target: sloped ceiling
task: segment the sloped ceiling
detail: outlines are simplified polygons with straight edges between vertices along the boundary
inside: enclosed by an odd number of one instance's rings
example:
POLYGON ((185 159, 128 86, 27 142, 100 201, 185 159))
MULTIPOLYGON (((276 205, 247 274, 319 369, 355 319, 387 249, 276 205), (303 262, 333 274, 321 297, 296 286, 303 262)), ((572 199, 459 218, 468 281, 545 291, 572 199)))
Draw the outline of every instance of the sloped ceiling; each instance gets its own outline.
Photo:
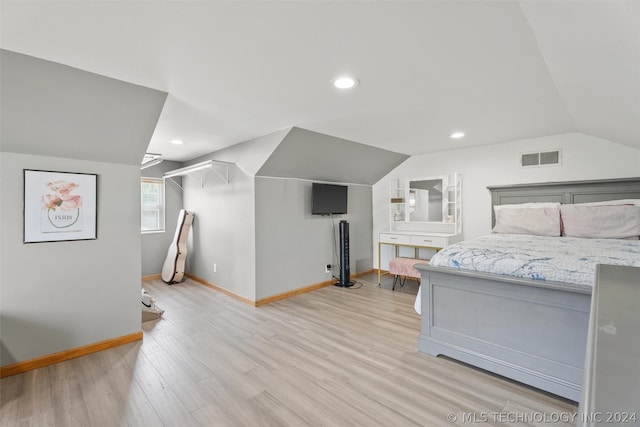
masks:
POLYGON ((193 164, 208 160, 214 160, 233 163, 250 176, 255 176, 268 158, 272 155, 274 151, 290 131, 292 128, 287 128, 240 143, 231 146, 197 158, 187 162, 187 166, 193 164))
POLYGON ((415 154, 579 131, 640 149, 640 69, 640 2, 632 0, 610 1, 338 1, 174 1, 67 2, 69 1, 3 1, 0 5, 0 43, 2 47, 170 93, 148 149, 169 159, 184 161, 293 126, 400 153, 415 154), (330 88, 330 80, 340 73, 354 74, 361 84, 349 93, 330 88), (467 133, 463 140, 452 142, 448 135, 459 128, 467 133), (186 142, 179 148, 167 142, 177 137, 186 142))
POLYGON ((0 49, 0 110, 1 114, 0 151, 124 164, 139 165, 155 127, 167 94, 159 91, 142 87, 51 62, 0 49))
POLYGON ((330 137, 326 135, 294 127, 287 134, 256 174, 257 176, 272 177, 297 178, 312 180, 372 185, 410 156, 338 138, 330 137))
POLYGON ((189 165, 208 160, 223 161, 233 163, 246 173, 252 176, 275 178, 292 178, 318 181, 372 185, 410 156, 295 127, 291 127, 219 150, 186 162, 189 165))

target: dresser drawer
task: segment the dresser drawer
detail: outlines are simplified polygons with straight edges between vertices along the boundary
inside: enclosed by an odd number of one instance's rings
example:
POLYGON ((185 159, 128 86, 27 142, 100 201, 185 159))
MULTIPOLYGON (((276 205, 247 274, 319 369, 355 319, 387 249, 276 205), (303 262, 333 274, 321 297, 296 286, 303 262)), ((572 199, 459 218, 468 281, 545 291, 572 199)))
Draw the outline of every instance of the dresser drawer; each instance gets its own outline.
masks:
POLYGON ((430 236, 412 235, 411 238, 411 245, 418 246, 422 246, 438 248, 444 248, 448 245, 448 240, 446 237, 436 236, 430 236))
POLYGON ((397 234, 385 233, 381 233, 379 241, 382 243, 387 243, 405 245, 412 245, 412 236, 408 235, 397 234))

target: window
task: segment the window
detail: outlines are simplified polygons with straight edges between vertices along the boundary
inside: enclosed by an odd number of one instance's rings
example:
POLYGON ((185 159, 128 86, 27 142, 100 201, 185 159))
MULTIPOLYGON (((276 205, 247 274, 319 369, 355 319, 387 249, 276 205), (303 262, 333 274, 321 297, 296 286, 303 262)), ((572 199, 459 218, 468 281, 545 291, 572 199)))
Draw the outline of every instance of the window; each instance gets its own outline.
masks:
POLYGON ((165 227, 164 189, 164 180, 155 178, 141 178, 141 232, 153 232, 164 231, 165 227))

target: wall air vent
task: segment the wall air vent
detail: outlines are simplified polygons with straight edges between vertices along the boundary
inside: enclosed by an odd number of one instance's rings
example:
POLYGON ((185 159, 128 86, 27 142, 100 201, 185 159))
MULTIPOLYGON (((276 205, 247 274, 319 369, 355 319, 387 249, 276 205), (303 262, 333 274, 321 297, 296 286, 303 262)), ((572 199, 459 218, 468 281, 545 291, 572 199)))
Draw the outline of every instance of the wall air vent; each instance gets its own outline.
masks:
POLYGON ((555 150, 551 151, 530 153, 522 153, 520 162, 522 167, 547 166, 552 166, 559 165, 561 159, 560 150, 555 150))

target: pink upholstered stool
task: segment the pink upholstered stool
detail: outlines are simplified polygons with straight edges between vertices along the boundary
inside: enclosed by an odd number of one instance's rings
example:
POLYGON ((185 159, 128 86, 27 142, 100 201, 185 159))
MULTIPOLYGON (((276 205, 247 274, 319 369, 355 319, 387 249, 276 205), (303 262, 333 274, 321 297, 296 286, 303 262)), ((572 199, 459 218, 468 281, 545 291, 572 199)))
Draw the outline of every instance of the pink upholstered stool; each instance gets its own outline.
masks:
POLYGON ((392 290, 394 290, 397 283, 399 280, 401 288, 403 286, 407 277, 417 278, 419 283, 421 276, 418 270, 413 266, 417 263, 428 263, 428 260, 417 259, 413 258, 394 258, 389 261, 389 273, 394 274, 394 278, 392 290))

